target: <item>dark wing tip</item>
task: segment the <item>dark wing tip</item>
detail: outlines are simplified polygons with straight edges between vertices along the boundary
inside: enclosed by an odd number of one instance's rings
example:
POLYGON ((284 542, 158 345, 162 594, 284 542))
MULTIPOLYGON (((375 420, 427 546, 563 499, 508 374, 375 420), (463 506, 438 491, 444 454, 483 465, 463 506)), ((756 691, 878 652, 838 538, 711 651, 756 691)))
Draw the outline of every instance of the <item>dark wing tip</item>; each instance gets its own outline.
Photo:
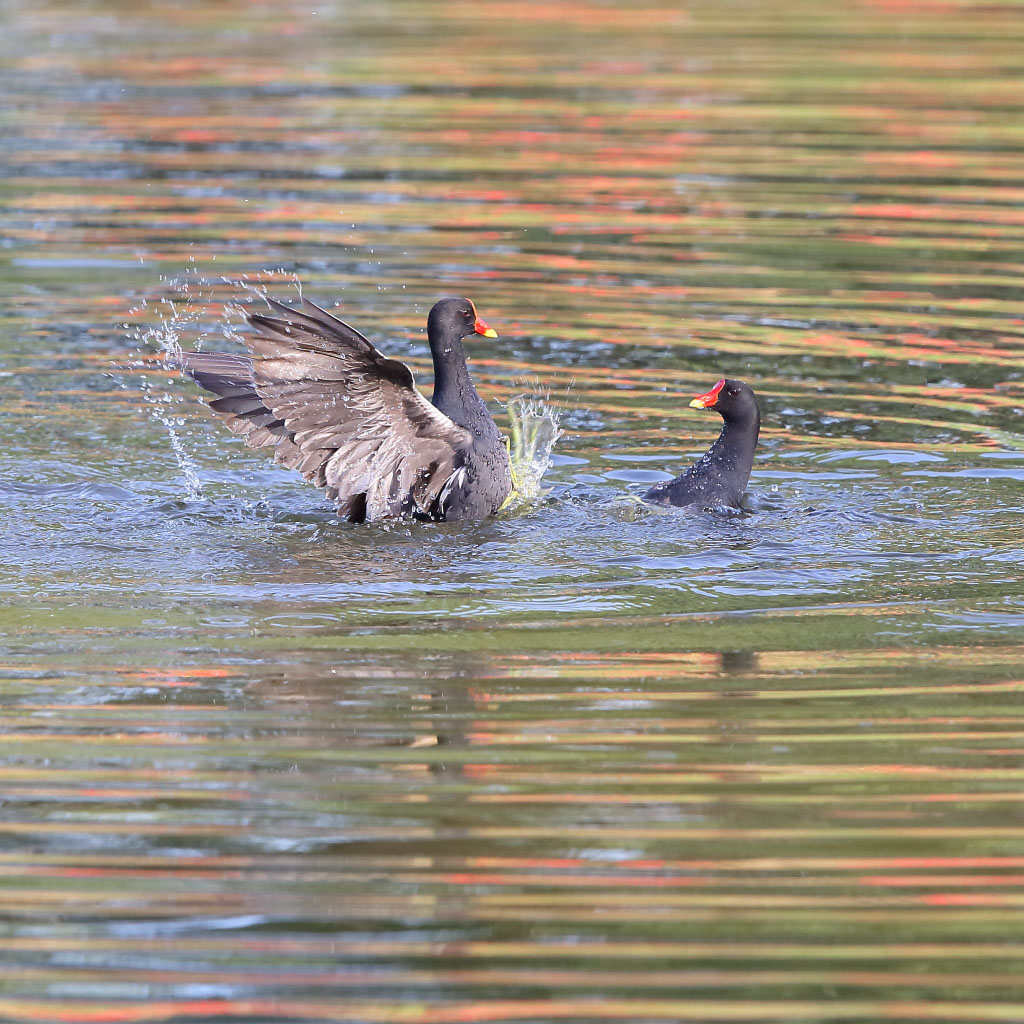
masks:
POLYGON ((308 299, 302 298, 302 309, 289 306, 267 296, 265 300, 278 317, 271 317, 258 313, 246 313, 246 318, 250 324, 258 329, 269 330, 277 336, 288 336, 292 330, 299 330, 319 336, 328 342, 368 354, 377 353, 371 343, 359 331, 308 299))

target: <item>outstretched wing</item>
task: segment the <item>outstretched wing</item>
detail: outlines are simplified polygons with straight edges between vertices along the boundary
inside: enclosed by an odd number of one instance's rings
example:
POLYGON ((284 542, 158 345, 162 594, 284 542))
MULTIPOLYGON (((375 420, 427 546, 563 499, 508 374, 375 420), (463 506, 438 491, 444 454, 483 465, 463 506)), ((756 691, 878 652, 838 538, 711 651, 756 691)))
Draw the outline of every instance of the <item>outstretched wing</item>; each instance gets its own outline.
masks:
POLYGON ((283 421, 274 415, 264 404, 255 389, 252 360, 246 355, 210 352, 187 352, 182 354, 181 369, 188 374, 203 388, 214 393, 217 397, 209 400, 210 409, 234 432, 243 436, 247 445, 253 447, 282 444, 290 434, 283 421))
POLYGON ((344 518, 372 521, 416 512, 429 514, 445 486, 461 466, 472 435, 436 409, 416 389, 411 371, 401 362, 384 357, 359 332, 306 299, 300 311, 268 299, 277 317, 251 313, 247 318, 259 334, 246 339, 253 357, 191 354, 183 366, 202 386, 217 394, 210 407, 252 446, 275 444, 275 458, 326 491, 344 518))

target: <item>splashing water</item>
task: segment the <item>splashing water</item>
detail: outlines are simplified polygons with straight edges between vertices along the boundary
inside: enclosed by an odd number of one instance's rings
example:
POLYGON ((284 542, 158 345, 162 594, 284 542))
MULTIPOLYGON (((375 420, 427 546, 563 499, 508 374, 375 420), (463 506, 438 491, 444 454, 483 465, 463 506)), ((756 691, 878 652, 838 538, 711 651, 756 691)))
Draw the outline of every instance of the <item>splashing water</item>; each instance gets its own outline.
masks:
MULTIPOLYGON (((183 421, 173 416, 171 409, 172 404, 180 400, 168 391, 161 392, 145 377, 142 384, 144 401, 148 404, 154 417, 166 430, 172 451, 181 473, 188 501, 203 501, 204 496, 196 462, 186 448, 179 431, 183 421)), ((163 365, 168 368, 179 365, 182 357, 182 352, 173 320, 164 322, 160 327, 146 332, 145 341, 156 344, 163 358, 163 365)))
POLYGON ((558 412, 540 400, 524 396, 517 396, 509 401, 506 406, 509 418, 510 456, 515 487, 504 509, 513 511, 522 509, 535 501, 545 493, 541 486, 543 477, 550 465, 553 448, 561 434, 558 412))
MULTIPOLYGON (((197 462, 190 453, 181 431, 184 421, 173 413, 173 406, 187 399, 172 388, 161 389, 153 376, 150 354, 155 352, 160 358, 160 368, 177 371, 183 355, 180 339, 188 328, 199 329, 195 347, 200 347, 208 330, 213 329, 229 341, 241 341, 234 328, 233 319, 245 315, 241 305, 235 300, 223 303, 213 298, 219 286, 227 285, 255 299, 266 299, 270 284, 276 282, 291 284, 301 297, 301 285, 295 275, 281 268, 261 271, 252 276, 210 278, 203 275, 195 268, 174 279, 160 278, 163 287, 170 289, 175 298, 161 298, 157 312, 159 323, 128 331, 141 358, 123 367, 140 371, 139 388, 152 416, 165 430, 186 490, 185 500, 192 502, 205 500, 197 462)), ((149 305, 144 298, 140 305, 129 312, 134 316, 149 305)), ((119 385, 126 388, 133 386, 122 380, 119 385)))
MULTIPOLYGON (((205 500, 196 461, 188 451, 179 431, 183 424, 181 418, 173 415, 172 407, 182 400, 182 396, 173 394, 170 390, 160 388, 149 372, 142 372, 140 384, 144 402, 149 408, 152 416, 165 429, 186 490, 186 500, 192 502, 205 500)), ((181 308, 171 300, 164 300, 163 304, 168 313, 160 312, 160 324, 134 332, 132 336, 142 354, 157 350, 162 368, 171 369, 181 365, 182 349, 179 340, 182 329, 199 315, 194 307, 187 305, 181 308)), ((149 371, 149 362, 144 358, 135 365, 140 370, 149 371)))

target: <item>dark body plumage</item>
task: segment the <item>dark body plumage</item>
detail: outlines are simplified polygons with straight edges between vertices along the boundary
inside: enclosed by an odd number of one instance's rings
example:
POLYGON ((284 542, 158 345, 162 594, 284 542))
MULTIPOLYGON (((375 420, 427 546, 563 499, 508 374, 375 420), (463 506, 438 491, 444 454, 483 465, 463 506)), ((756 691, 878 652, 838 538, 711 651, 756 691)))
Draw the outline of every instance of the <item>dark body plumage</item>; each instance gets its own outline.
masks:
POLYGON ((751 472, 760 423, 760 414, 755 394, 747 384, 736 380, 722 379, 708 392, 692 400, 689 404, 696 408, 713 408, 722 415, 724 425, 720 435, 701 459, 680 476, 669 482, 652 487, 644 496, 645 500, 663 504, 679 506, 695 504, 708 508, 727 506, 739 507, 751 472))
POLYGON ((471 382, 462 338, 474 333, 495 337, 467 298, 445 298, 435 304, 428 317, 428 336, 434 364, 435 386, 432 405, 415 387, 413 375, 405 363, 387 358, 356 330, 306 299, 299 310, 268 299, 275 316, 246 314, 257 333, 244 339, 253 356, 197 352, 183 355, 182 369, 217 397, 208 401, 215 414, 252 447, 273 446, 277 462, 299 471, 334 501, 340 516, 355 523, 406 517, 436 520, 484 518, 499 510, 513 488, 507 445, 471 382))

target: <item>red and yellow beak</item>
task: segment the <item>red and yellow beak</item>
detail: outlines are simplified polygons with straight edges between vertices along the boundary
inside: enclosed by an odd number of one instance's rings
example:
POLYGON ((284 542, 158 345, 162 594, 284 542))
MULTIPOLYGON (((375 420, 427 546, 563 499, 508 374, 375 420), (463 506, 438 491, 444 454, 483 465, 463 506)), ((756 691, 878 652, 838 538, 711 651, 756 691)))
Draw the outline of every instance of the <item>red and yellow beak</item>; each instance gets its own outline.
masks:
POLYGON ((474 324, 474 332, 479 335, 489 338, 497 338, 498 336, 497 332, 481 319, 477 318, 474 324))
POLYGON ((689 407, 702 409, 715 406, 720 392, 725 384, 725 379, 721 379, 707 392, 693 398, 689 403, 689 407))

